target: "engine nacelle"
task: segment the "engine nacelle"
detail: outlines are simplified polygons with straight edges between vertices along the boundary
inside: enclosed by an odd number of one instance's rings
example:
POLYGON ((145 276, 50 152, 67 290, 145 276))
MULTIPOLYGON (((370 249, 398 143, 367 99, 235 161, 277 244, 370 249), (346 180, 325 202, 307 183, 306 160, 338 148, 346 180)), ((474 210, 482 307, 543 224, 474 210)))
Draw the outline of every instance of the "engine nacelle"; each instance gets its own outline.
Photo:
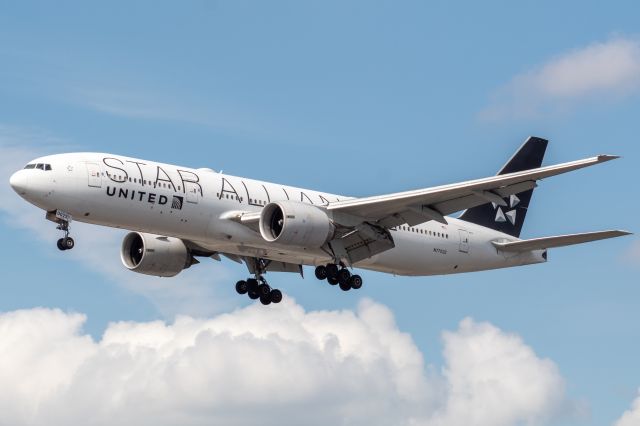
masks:
POLYGON ((326 211, 313 205, 292 201, 278 201, 266 205, 261 213, 259 225, 261 235, 266 241, 299 247, 312 247, 317 248, 322 246, 333 237, 335 228, 326 211))
POLYGON ((173 277, 183 270, 191 266, 193 262, 193 258, 183 241, 177 238, 137 232, 131 232, 125 236, 122 244, 121 253, 121 258, 123 263, 129 270, 143 274, 164 277, 173 277))

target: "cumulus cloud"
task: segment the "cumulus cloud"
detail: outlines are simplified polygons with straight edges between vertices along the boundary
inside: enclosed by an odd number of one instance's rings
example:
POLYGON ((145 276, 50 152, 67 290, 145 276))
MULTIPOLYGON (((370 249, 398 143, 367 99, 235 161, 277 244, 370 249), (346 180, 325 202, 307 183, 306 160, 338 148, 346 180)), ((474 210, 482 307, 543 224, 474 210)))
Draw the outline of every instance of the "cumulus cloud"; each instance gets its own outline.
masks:
POLYGON ((170 318, 179 313, 201 316, 211 315, 233 307, 238 303, 237 298, 231 298, 232 291, 225 292, 215 284, 224 282, 225 288, 232 288, 232 279, 226 268, 214 262, 191 269, 172 279, 152 277, 133 273, 125 269, 121 264, 119 256, 120 245, 124 235, 124 231, 72 222, 72 232, 77 244, 76 249, 69 252, 58 253, 54 242, 61 236, 53 223, 45 220, 43 211, 33 206, 19 197, 8 184, 10 175, 34 158, 56 152, 68 152, 69 143, 37 129, 29 129, 0 124, 0 188, 0 197, 4 200, 0 205, 0 215, 8 225, 25 230, 35 237, 38 243, 45 244, 57 255, 69 257, 86 267, 101 274, 114 283, 149 299, 163 316, 170 318), (91 241, 91 250, 83 250, 83 246, 91 241))
POLYGON ((546 63, 516 76, 508 83, 496 91, 490 104, 480 112, 480 117, 487 120, 536 116, 547 113, 553 113, 564 110, 580 102, 592 100, 608 100, 638 93, 640 89, 640 40, 633 38, 615 38, 608 41, 597 43, 565 53, 552 59, 546 63))
POLYGON ((563 382, 554 363, 547 359, 539 359, 531 348, 525 345, 519 336, 505 333, 489 323, 476 323, 468 318, 461 322, 459 329, 455 332, 444 332, 443 337, 445 345, 444 354, 447 364, 444 370, 444 376, 449 387, 449 396, 443 410, 436 417, 436 424, 447 425, 513 425, 524 421, 532 423, 540 419, 541 415, 548 414, 557 402, 562 400, 564 389, 563 382))
POLYGON ((456 331, 444 332, 444 366, 442 372, 426 365, 411 337, 399 330, 391 313, 386 307, 365 299, 355 311, 307 311, 289 299, 267 310, 256 305, 208 319, 180 317, 170 324, 159 321, 143 323, 125 322, 110 324, 99 342, 82 332, 84 315, 45 309, 15 311, 0 315, 0 410, 3 424, 80 424, 193 425, 228 424, 365 424, 508 425, 542 421, 554 414, 564 398, 563 381, 552 361, 541 359, 516 335, 506 334, 492 325, 465 319, 456 331))
POLYGON ((632 406, 629 410, 625 411, 615 424, 615 426, 636 426, 640 424, 640 388, 638 391, 638 396, 632 404, 632 406))

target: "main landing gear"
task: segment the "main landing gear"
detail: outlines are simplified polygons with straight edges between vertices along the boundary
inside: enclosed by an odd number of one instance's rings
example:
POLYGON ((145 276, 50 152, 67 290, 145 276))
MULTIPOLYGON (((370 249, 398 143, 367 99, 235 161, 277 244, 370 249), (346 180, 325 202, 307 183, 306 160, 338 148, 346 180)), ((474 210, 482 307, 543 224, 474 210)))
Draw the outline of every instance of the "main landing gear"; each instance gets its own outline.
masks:
POLYGON ((267 283, 262 275, 256 275, 256 278, 250 278, 246 280, 241 280, 236 283, 236 291, 240 294, 248 294, 249 298, 254 299, 260 299, 260 302, 264 305, 268 305, 271 303, 280 303, 283 296, 281 291, 277 289, 272 289, 267 283))
POLYGON ((58 249, 62 251, 69 250, 73 249, 75 245, 74 239, 69 236, 70 228, 69 221, 61 219, 58 219, 58 223, 57 229, 64 232, 64 237, 57 240, 57 245, 58 249))
POLYGON ((317 266, 315 272, 316 277, 320 280, 326 279, 330 285, 334 285, 338 284, 341 290, 346 291, 353 289, 358 289, 362 287, 363 281, 359 275, 352 275, 348 269, 342 265, 338 266, 337 264, 331 263, 330 264, 317 266))

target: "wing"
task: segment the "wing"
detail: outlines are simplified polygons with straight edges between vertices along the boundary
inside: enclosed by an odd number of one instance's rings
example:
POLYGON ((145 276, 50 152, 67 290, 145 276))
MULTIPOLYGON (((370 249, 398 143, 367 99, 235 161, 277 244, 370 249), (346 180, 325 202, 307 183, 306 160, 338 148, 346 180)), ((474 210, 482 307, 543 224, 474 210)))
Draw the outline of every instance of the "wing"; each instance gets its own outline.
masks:
POLYGON ((407 223, 412 226, 432 220, 447 224, 445 215, 491 202, 501 205, 505 204, 503 198, 534 188, 538 180, 598 164, 618 158, 611 155, 600 155, 595 157, 565 163, 452 184, 385 195, 353 199, 332 203, 326 208, 334 213, 334 217, 337 221, 354 222, 360 221, 372 223, 387 228, 407 223))

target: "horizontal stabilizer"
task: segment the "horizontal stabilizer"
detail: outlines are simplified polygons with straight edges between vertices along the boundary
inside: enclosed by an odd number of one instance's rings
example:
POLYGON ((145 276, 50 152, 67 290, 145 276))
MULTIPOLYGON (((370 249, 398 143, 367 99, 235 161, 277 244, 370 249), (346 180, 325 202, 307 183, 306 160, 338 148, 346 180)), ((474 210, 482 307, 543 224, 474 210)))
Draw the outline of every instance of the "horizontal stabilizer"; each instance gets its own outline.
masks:
POLYGON ((601 231, 566 235, 531 239, 509 242, 492 242, 500 250, 510 252, 521 252, 567 246, 605 239, 623 236, 631 234, 630 232, 619 230, 609 230, 605 231, 601 231))

